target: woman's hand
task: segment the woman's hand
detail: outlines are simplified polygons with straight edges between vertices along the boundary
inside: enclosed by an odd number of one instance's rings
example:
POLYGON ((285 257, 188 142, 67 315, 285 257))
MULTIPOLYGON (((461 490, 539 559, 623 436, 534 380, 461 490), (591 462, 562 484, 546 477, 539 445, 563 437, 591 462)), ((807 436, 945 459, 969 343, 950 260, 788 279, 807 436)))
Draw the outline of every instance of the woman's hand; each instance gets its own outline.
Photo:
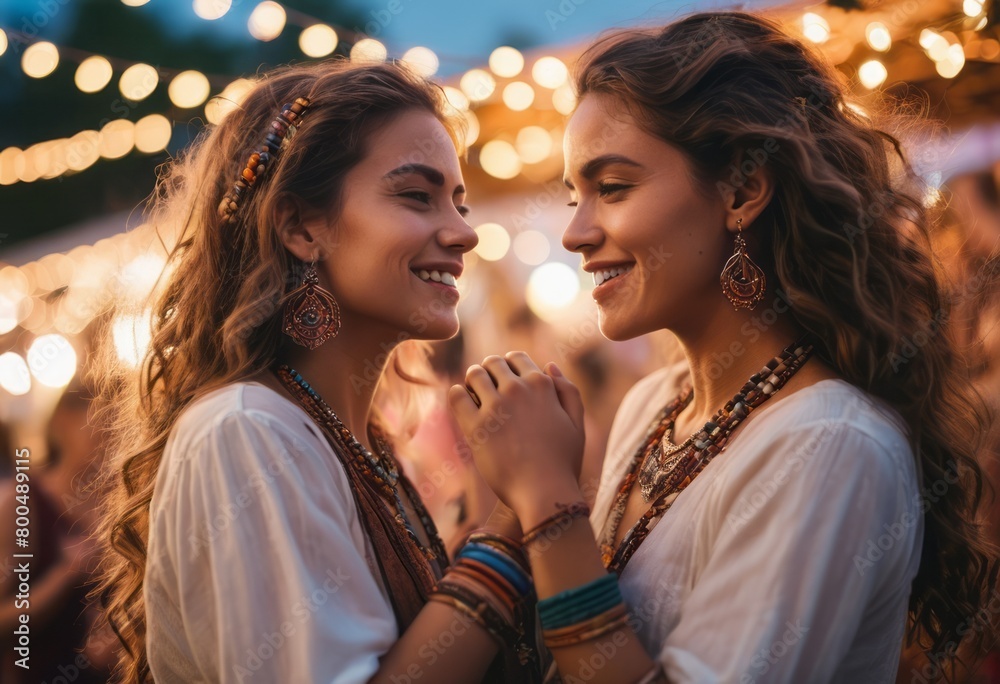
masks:
POLYGON ((577 480, 581 469, 584 442, 583 405, 578 389, 564 377, 555 365, 550 363, 543 372, 524 352, 509 352, 506 357, 492 356, 468 369, 465 386, 455 385, 448 391, 451 409, 471 449, 477 466, 484 479, 502 501, 517 514, 522 524, 529 527, 532 513, 551 506, 553 501, 567 498, 580 499, 577 480))

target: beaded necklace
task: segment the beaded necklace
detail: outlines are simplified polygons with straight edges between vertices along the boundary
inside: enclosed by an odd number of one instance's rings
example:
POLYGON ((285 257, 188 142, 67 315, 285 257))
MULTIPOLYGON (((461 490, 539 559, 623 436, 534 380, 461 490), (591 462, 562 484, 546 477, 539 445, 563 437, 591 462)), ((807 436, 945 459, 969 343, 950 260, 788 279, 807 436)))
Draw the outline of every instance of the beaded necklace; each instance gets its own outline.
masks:
POLYGON ((400 472, 389 442, 378 428, 372 427, 373 444, 379 456, 374 455, 361 444, 331 408, 298 372, 283 363, 275 371, 279 378, 315 421, 328 427, 342 450, 354 458, 350 461, 366 478, 375 483, 384 500, 396 507, 395 519, 428 560, 440 559, 447 563, 447 551, 419 495, 406 476, 400 472), (411 524, 402 501, 397 482, 406 493, 422 524, 430 543, 429 548, 423 545, 411 524))
POLYGON ((652 523, 660 518, 670 507, 678 496, 726 445, 730 434, 751 412, 773 396, 808 359, 814 346, 806 343, 804 337, 785 349, 750 378, 736 395, 701 429, 680 445, 669 444, 673 447, 665 456, 661 442, 667 433, 672 430, 676 418, 692 399, 693 390, 689 385, 660 411, 647 430, 647 437, 641 442, 619 487, 601 535, 600 546, 604 567, 620 574, 629 560, 650 532, 652 523), (653 499, 651 506, 626 534, 616 549, 614 543, 632 490, 638 478, 645 502, 653 499))

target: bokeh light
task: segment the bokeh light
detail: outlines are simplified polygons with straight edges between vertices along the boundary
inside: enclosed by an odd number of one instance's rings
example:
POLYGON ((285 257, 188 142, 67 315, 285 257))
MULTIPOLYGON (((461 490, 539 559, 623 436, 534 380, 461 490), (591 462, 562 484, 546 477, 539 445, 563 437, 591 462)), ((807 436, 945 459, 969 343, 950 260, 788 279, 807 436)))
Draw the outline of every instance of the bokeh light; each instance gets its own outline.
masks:
POLYGON ((134 148, 134 133, 135 125, 127 119, 118 119, 110 122, 101 129, 98 150, 101 157, 108 159, 116 159, 127 155, 134 148))
POLYGON ((364 38, 353 45, 350 51, 350 58, 352 61, 364 64, 372 64, 381 63, 385 61, 388 55, 386 47, 379 41, 371 38, 364 38))
POLYGON ((403 54, 401 61, 417 73, 427 78, 434 75, 439 68, 440 64, 439 59, 434 51, 428 48, 421 46, 417 46, 409 49, 403 54))
POLYGON ((112 338, 118 358, 131 367, 136 367, 145 356, 151 340, 151 311, 147 311, 140 315, 123 315, 115 319, 112 324, 112 338))
POLYGON ((211 86, 206 76, 197 70, 189 70, 180 73, 172 79, 168 87, 168 95, 172 103, 181 108, 192 108, 201 105, 208 97, 211 91, 211 86))
POLYGON ((29 348, 27 356, 27 363, 32 375, 40 384, 50 387, 62 387, 69 383, 76 371, 76 365, 77 359, 75 350, 68 340, 61 334, 54 333, 43 335, 35 339, 29 348))
POLYGON ((892 42, 891 35, 886 25, 880 21, 875 21, 868 24, 866 28, 866 39, 870 47, 878 51, 885 52, 891 47, 892 42))
POLYGON ((529 308, 543 320, 553 320, 575 300, 580 290, 580 281, 575 271, 566 264, 559 262, 550 262, 539 266, 532 271, 528 281, 526 297, 529 308))
POLYGON ((0 355, 0 386, 11 394, 17 396, 26 394, 31 389, 31 380, 29 370, 24 358, 15 352, 9 351, 0 355))
POLYGON ((519 131, 515 140, 515 148, 521 160, 527 164, 540 162, 548 158, 553 148, 553 141, 549 131, 539 126, 528 126, 519 131))
POLYGON ((26 48, 22 56, 22 68, 25 74, 33 78, 42 78, 52 73, 59 64, 59 53, 55 45, 46 41, 42 41, 33 44, 26 48))
POLYGON ((522 167, 522 163, 516 149, 508 142, 501 140, 492 140, 483 145, 479 154, 479 161, 482 168, 490 175, 504 180, 513 178, 519 174, 522 167))
POLYGON ((479 241, 473 252, 486 261, 498 261, 506 255, 510 247, 511 241, 508 232, 502 225, 495 223, 485 223, 475 228, 479 241))
POLYGON ((127 68, 122 74, 119 81, 119 89, 123 96, 133 101, 141 101, 150 95, 155 89, 159 82, 159 76, 155 68, 145 63, 138 63, 127 68))
POLYGON ((496 87, 496 83, 493 77, 487 72, 481 69, 472 69, 465 73, 460 80, 460 88, 472 102, 479 102, 487 100, 494 91, 496 87))
POLYGON ((826 19, 816 13, 808 12, 803 15, 802 22, 802 27, 803 33, 807 39, 815 43, 820 44, 824 43, 830 38, 830 28, 826 19))
POLYGON ((215 20, 224 16, 230 9, 232 5, 232 0, 193 0, 193 8, 196 15, 205 20, 215 20))
POLYGON ((564 63, 558 58, 551 56, 546 56, 537 60, 532 68, 532 78, 541 86, 550 89, 555 89, 567 82, 568 76, 568 69, 564 63))
POLYGON ((172 134, 172 124, 165 116, 158 114, 153 114, 145 117, 136 122, 134 134, 135 148, 144 153, 155 153, 166 149, 172 134))
POLYGON ((74 81, 79 90, 86 93, 95 93, 106 87, 113 75, 113 70, 109 61, 103 57, 95 55, 82 61, 76 71, 74 81))
POLYGON ((264 42, 273 40, 279 36, 284 28, 287 19, 285 9, 278 3, 270 0, 266 0, 255 7, 248 21, 248 30, 253 37, 264 42))
POLYGON ((524 230, 516 235, 513 241, 513 251, 516 257, 525 264, 534 266, 544 263, 549 256, 551 247, 548 237, 542 232, 534 230, 524 230))
POLYGON ((881 85, 887 78, 887 71, 885 66, 878 60, 871 60, 862 64, 859 68, 858 72, 859 78, 863 86, 869 89, 874 89, 881 85))
POLYGON ((206 119, 212 124, 219 124, 225 116, 239 107, 246 95, 253 87, 253 81, 241 78, 234 81, 226 86, 220 94, 211 98, 205 106, 206 119))
POLYGON ((489 67, 496 75, 501 77, 510 78, 517 76, 523 69, 525 63, 523 56, 517 49, 507 46, 502 46, 495 49, 491 54, 489 58, 489 67))
POLYGON ((310 57, 319 58, 329 55, 336 49, 339 40, 336 31, 326 24, 318 23, 305 28, 299 36, 299 46, 303 53, 310 57))
POLYGON ((504 89, 502 93, 502 98, 506 106, 512 110, 517 111, 522 111, 530 107, 534 100, 535 96, 534 89, 527 83, 521 81, 517 81, 508 84, 504 89))

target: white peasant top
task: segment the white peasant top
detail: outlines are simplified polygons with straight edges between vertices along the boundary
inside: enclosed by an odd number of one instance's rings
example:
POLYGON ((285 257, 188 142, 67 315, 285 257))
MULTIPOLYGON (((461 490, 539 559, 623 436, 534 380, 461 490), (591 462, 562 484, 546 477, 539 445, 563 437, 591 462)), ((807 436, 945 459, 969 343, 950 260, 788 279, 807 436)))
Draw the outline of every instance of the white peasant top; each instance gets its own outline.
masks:
MULTIPOLYGON (((621 589, 633 616, 632 624, 648 652, 662 661, 672 682, 863 684, 894 681, 903 638, 910 587, 920 560, 923 520, 916 464, 899 416, 843 380, 824 380, 784 397, 779 394, 762 406, 736 437, 677 498, 632 557, 621 576, 621 589)), ((615 418, 591 521, 598 536, 625 471, 658 411, 679 392, 685 370, 664 368, 641 380, 627 395, 615 418)))
POLYGON ((258 383, 233 383, 206 394, 184 409, 172 429, 162 457, 151 506, 148 554, 144 587, 148 657, 157 684, 191 683, 296 683, 361 684, 377 671, 380 658, 398 638, 395 618, 369 541, 362 528, 343 465, 307 413, 289 399, 258 383))

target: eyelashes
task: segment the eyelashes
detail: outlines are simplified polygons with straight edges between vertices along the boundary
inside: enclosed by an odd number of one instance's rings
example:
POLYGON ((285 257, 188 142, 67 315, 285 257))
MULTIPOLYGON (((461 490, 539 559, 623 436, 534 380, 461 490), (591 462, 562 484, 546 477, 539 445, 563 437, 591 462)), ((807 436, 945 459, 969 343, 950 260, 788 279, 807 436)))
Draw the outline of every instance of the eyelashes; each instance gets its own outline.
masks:
MULTIPOLYGON (((598 194, 601 197, 610 197, 634 187, 633 185, 629 184, 602 182, 597 184, 598 194)), ((566 206, 573 207, 579 206, 577 201, 570 201, 566 206)))
MULTIPOLYGON (((412 199, 428 206, 431 206, 432 196, 429 192, 416 190, 398 193, 399 196, 412 199)), ((456 205, 456 209, 462 217, 466 217, 470 212, 470 208, 465 205, 456 205)))

